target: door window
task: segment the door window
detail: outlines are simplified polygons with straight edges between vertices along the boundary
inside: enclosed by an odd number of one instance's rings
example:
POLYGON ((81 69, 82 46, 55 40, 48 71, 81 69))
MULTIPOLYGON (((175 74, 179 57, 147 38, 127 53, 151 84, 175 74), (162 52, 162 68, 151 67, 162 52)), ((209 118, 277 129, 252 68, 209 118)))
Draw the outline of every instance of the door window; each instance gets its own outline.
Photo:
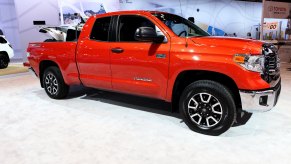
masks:
POLYGON ((157 34, 159 35, 163 35, 163 34, 159 28, 153 23, 151 21, 144 17, 132 15, 123 15, 119 17, 118 30, 118 35, 117 40, 121 42, 138 42, 135 38, 135 33, 138 28, 143 27, 150 27, 156 30, 157 34))
POLYGON ((100 18, 96 20, 91 33, 90 38, 90 39, 100 41, 108 41, 109 37, 109 33, 111 17, 103 17, 105 18, 100 18))

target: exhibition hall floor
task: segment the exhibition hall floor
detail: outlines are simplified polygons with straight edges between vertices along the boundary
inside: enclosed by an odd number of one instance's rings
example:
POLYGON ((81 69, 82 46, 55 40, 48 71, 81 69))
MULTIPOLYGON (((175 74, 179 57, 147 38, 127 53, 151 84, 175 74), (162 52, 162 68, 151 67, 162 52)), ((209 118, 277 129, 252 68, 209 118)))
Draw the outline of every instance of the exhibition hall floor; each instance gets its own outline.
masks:
POLYGON ((169 112, 169 105, 160 101, 109 92, 103 92, 91 89, 83 89, 79 87, 75 87, 67 100, 53 100, 49 98, 39 84, 38 80, 30 74, 20 74, 0 77, 0 164, 39 164, 48 163, 55 164, 68 163, 72 164, 91 163, 124 163, 128 164, 147 163, 166 163, 170 164, 185 163, 213 163, 217 164, 224 163, 282 163, 291 163, 291 64, 282 64, 282 93, 277 106, 270 112, 254 114, 246 125, 232 128, 221 136, 215 137, 203 135, 190 131, 177 115, 169 112))

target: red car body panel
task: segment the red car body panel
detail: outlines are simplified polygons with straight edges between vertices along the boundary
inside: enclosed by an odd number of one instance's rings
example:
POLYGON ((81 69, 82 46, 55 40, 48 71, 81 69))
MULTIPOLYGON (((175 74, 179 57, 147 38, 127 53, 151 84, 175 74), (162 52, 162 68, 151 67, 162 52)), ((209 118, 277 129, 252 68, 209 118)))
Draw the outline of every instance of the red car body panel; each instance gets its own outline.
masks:
POLYGON ((72 85, 76 85, 80 84, 80 82, 78 76, 78 70, 76 66, 75 52, 77 44, 76 42, 46 42, 44 43, 31 43, 28 49, 28 51, 32 54, 28 59, 31 66, 33 68, 37 75, 39 75, 39 67, 41 62, 46 61, 50 61, 54 62, 58 65, 61 70, 64 79, 66 83, 72 85))
POLYGON ((89 87, 97 88, 161 99, 170 102, 172 98, 173 89, 177 78, 180 73, 191 70, 199 70, 215 72, 228 76, 234 81, 239 89, 246 90, 260 90, 270 88, 270 85, 262 79, 259 73, 252 72, 244 69, 233 61, 234 54, 248 54, 257 55, 261 54, 261 49, 263 42, 251 40, 220 37, 205 37, 181 38, 177 36, 164 24, 149 12, 141 11, 117 12, 104 14, 92 17, 87 21, 80 35, 78 42, 31 43, 27 50, 30 54, 29 61, 36 74, 39 75, 39 66, 41 62, 47 60, 55 62, 60 68, 65 81, 69 85, 77 85, 82 84, 89 87), (102 42, 92 41, 89 37, 94 23, 97 18, 114 15, 140 15, 146 17, 158 26, 167 38, 167 42, 159 44, 144 42, 136 42, 132 43, 128 42, 102 42), (112 48, 120 48, 124 49, 124 53, 116 54, 111 51, 112 48), (162 59, 155 56, 162 53, 167 56, 162 59), (148 78, 148 80, 139 81, 139 78, 148 78))

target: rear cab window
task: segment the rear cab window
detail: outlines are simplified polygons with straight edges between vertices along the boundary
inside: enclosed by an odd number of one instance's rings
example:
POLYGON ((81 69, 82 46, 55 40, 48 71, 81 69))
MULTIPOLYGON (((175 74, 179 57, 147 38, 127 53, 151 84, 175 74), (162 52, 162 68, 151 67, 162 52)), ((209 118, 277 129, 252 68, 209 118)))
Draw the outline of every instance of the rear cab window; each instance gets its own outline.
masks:
POLYGON ((93 27, 91 32, 90 37, 91 40, 100 41, 109 41, 109 33, 110 27, 111 17, 102 17, 104 18, 100 18, 96 19, 96 20, 93 27))

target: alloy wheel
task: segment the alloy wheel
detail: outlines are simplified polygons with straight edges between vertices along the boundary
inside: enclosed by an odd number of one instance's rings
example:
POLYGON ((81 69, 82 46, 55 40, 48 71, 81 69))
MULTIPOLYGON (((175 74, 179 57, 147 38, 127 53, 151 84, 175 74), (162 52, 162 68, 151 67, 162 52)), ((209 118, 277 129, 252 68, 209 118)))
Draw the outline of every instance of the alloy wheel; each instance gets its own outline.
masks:
POLYGON ((51 73, 48 73, 45 78, 45 85, 48 92, 52 95, 53 95, 57 94, 59 86, 58 88, 58 81, 56 77, 51 73))
POLYGON ((199 94, 195 94, 192 98, 191 97, 188 103, 188 113, 192 121, 200 127, 206 129, 213 127, 218 124, 221 120, 223 115, 223 111, 222 106, 219 100, 214 96, 208 93, 197 93, 199 94))

